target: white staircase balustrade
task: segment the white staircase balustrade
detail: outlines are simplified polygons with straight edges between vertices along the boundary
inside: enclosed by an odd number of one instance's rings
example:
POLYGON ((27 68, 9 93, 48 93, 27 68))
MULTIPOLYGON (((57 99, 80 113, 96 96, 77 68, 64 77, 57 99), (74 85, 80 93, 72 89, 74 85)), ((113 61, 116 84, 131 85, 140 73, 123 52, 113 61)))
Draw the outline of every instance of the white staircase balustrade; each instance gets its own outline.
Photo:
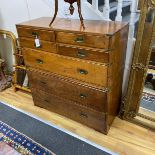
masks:
POLYGON ((123 92, 125 93, 127 86, 129 77, 129 73, 131 66, 132 59, 133 53, 133 48, 135 40, 134 36, 135 30, 135 24, 138 20, 137 10, 138 4, 138 0, 132 0, 131 8, 131 12, 129 26, 129 30, 128 39, 127 48, 126 57, 125 72, 123 85, 124 90, 123 92))
POLYGON ((92 7, 96 10, 98 10, 98 0, 92 0, 92 7))
POLYGON ((118 0, 117 13, 115 20, 116 21, 122 21, 122 10, 123 4, 123 0, 118 0))
POLYGON ((105 20, 109 21, 110 19, 110 4, 109 0, 105 0, 105 3, 103 9, 103 16, 104 20, 105 20))
MULTIPOLYGON (((132 51, 134 39, 135 26, 135 22, 136 23, 138 19, 137 14, 137 9, 138 5, 137 1, 139 0, 133 0, 132 2, 131 9, 131 13, 129 25, 129 29, 128 40, 127 50, 127 54, 132 54, 132 51)), ((132 57, 132 55, 128 55, 128 60, 127 64, 130 65, 132 57)))
POLYGON ((105 20, 103 14, 99 9, 98 4, 99 0, 92 0, 92 4, 91 4, 86 0, 81 0, 82 13, 84 18, 84 19, 99 20, 105 20))

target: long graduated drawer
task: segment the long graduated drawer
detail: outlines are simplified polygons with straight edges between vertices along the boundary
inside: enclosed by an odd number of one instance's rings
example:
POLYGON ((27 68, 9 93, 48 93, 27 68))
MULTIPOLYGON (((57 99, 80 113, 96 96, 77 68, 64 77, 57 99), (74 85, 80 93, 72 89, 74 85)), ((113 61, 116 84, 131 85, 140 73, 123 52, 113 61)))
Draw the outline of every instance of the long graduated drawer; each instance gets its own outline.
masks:
POLYGON ((68 57, 66 57, 51 53, 46 53, 38 50, 24 49, 23 48, 24 55, 24 59, 27 66, 35 67, 41 69, 53 72, 54 73, 70 77, 86 82, 93 84, 94 84, 105 87, 107 86, 107 78, 108 64, 104 64, 92 63, 87 61, 83 61, 79 59, 75 59, 68 57))

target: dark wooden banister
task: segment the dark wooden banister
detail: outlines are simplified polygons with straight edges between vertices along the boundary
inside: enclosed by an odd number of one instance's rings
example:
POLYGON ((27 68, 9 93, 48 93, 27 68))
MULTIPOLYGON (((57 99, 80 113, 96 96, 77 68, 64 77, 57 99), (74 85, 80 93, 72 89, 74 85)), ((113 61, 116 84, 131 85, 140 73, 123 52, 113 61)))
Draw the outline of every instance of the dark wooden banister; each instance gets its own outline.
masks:
MULTIPOLYGON (((71 16, 74 12, 74 8, 72 4, 75 2, 77 2, 79 16, 81 23, 82 28, 85 29, 84 22, 83 21, 83 17, 81 11, 81 1, 79 0, 63 0, 66 2, 70 3, 70 7, 69 8, 71 16)), ((55 0, 55 11, 54 16, 52 20, 49 25, 51 27, 53 22, 54 22, 55 19, 57 15, 58 9, 58 0, 55 0)))

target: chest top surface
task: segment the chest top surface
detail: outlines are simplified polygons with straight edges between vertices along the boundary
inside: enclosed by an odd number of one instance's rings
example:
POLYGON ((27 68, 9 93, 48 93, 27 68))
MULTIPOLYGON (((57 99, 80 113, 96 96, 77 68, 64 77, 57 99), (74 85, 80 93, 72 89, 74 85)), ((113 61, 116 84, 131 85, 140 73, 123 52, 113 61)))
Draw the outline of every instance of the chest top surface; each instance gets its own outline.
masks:
POLYGON ((116 22, 110 21, 106 21, 88 20, 84 20, 85 26, 86 27, 85 30, 81 29, 80 26, 80 20, 76 19, 71 19, 57 18, 52 25, 52 27, 49 27, 49 22, 50 24, 51 18, 49 17, 43 17, 36 19, 25 22, 16 25, 18 26, 33 27, 37 27, 43 29, 53 30, 60 31, 69 31, 78 32, 89 33, 105 35, 113 35, 117 32, 119 31, 124 27, 128 25, 128 23, 116 22))

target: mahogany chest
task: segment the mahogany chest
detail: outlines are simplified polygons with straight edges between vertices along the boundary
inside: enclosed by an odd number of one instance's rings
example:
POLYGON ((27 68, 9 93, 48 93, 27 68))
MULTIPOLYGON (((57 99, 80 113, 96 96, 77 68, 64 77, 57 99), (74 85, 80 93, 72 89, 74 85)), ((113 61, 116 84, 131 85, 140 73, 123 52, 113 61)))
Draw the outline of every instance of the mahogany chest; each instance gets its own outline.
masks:
POLYGON ((95 21, 85 20, 86 30, 80 30, 80 20, 74 20, 63 19, 57 18, 50 29, 49 25, 51 18, 45 17, 38 19, 22 23, 17 25, 17 29, 22 50, 27 68, 30 85, 34 102, 35 105, 57 113, 84 124, 95 129, 96 130, 106 134, 115 117, 117 116, 120 105, 125 55, 128 35, 128 23, 115 22, 95 21))

